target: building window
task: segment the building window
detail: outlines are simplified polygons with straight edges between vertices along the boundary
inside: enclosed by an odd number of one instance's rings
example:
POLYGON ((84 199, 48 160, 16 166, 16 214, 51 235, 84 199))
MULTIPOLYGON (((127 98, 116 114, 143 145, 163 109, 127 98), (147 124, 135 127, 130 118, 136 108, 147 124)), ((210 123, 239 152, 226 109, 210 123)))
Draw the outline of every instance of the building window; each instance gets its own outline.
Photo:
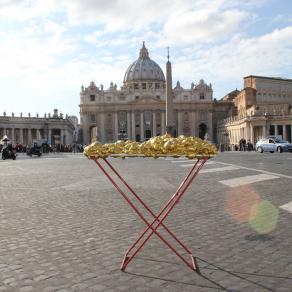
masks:
POLYGON ((95 95, 90 95, 90 101, 95 101, 95 95))
POLYGON ((158 95, 155 97, 158 99, 160 99, 160 96, 158 95))
POLYGON ((200 93, 200 100, 206 99, 205 98, 205 94, 204 93, 200 93))
POLYGON ((125 100, 125 96, 124 95, 120 95, 120 100, 123 101, 125 100))
POLYGON ((108 103, 110 100, 111 102, 111 97, 109 95, 107 98, 108 103))
POLYGON ((134 84, 134 89, 139 89, 139 84, 137 83, 134 84))
POLYGON ((96 119, 95 114, 91 114, 90 117, 90 119, 92 123, 96 121, 96 119))
POLYGON ((135 96, 136 101, 138 98, 139 100, 139 96, 135 96))
POLYGON ((142 89, 146 89, 146 83, 142 83, 142 89))
POLYGON ((201 122, 206 120, 206 113, 204 112, 200 112, 200 120, 201 122))
POLYGON ((186 95, 184 95, 184 100, 187 100, 188 98, 188 96, 186 95))
POLYGON ((160 84, 159 83, 155 83, 155 89, 159 89, 160 88, 160 84))

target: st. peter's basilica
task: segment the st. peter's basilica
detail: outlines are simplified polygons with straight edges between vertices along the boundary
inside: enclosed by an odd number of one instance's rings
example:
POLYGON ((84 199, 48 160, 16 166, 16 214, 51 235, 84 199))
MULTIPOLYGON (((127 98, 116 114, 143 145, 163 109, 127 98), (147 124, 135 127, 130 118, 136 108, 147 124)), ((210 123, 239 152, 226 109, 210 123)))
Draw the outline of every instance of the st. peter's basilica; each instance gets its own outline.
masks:
MULTIPOLYGON (((104 90, 103 85, 99 87, 92 81, 88 87, 82 86, 80 96, 80 111, 81 127, 83 138, 83 143, 87 144, 95 140, 102 142, 111 142, 120 139, 129 139, 138 141, 142 141, 153 136, 164 134, 166 131, 166 85, 167 81, 171 83, 171 72, 165 77, 163 71, 159 65, 149 57, 149 53, 143 42, 138 59, 131 64, 127 69, 124 76, 123 85, 119 90, 114 83, 110 83, 110 88, 104 90)), ((197 84, 191 83, 189 89, 183 89, 179 81, 172 90, 173 110, 174 135, 194 135, 213 140, 213 94, 212 85, 200 80, 197 84)))

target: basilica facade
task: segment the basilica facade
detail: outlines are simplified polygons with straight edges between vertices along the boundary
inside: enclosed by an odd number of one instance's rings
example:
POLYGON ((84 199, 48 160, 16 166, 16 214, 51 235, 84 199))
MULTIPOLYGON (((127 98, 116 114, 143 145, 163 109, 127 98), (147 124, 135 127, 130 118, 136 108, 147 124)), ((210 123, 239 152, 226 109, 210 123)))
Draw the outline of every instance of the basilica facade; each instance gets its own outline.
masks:
MULTIPOLYGON (((165 77, 164 73, 160 66, 150 58, 149 53, 143 41, 143 45, 139 53, 138 59, 133 62, 126 70, 123 81, 123 85, 119 90, 115 84, 111 83, 109 88, 104 89, 103 85, 98 86, 92 81, 88 87, 81 86, 80 101, 80 126, 84 145, 96 140, 104 143, 109 142, 113 142, 120 139, 130 139, 136 141, 144 141, 154 136, 166 134, 166 87, 167 77, 170 82, 171 75, 165 77)), ((171 96, 173 103, 173 109, 174 135, 192 135, 207 138, 212 141, 214 137, 214 106, 212 85, 201 80, 196 84, 192 83, 188 89, 183 88, 178 81, 175 86, 171 91, 171 96)), ((223 109, 224 114, 227 111, 223 109)))

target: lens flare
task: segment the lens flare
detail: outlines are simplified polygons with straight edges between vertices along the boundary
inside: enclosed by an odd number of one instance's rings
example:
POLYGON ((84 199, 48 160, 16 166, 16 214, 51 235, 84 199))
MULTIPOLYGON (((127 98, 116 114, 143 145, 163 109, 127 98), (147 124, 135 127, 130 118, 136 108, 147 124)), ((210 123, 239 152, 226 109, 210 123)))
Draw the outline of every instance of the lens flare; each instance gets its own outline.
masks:
POLYGON ((269 233, 275 229, 277 224, 279 211, 278 210, 275 206, 268 201, 264 200, 257 204, 252 207, 251 214, 249 222, 250 226, 256 231, 261 234, 265 234, 269 233))
POLYGON ((260 202, 260 198, 258 194, 249 186, 241 186, 230 189, 226 194, 225 197, 225 209, 228 214, 239 223, 247 222, 250 220, 251 212, 254 206, 260 202))

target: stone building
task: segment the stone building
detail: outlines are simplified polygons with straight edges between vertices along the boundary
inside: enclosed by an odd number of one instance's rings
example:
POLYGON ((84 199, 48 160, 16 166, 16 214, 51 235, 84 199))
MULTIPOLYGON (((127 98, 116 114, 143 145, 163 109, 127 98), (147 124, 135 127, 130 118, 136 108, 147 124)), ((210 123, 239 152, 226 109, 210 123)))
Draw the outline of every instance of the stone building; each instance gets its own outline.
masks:
POLYGON ((42 139, 46 140, 49 144, 53 145, 58 144, 71 144, 73 141, 73 136, 75 129, 72 119, 67 116, 65 117, 55 109, 53 115, 47 114, 43 117, 39 117, 38 113, 34 118, 29 114, 25 118, 22 113, 20 116, 15 116, 13 112, 9 117, 4 111, 3 116, 0 116, 0 139, 6 134, 13 144, 31 145, 34 140, 38 139, 42 139))
MULTIPOLYGON (((162 69, 157 63, 150 59, 148 51, 143 42, 138 59, 131 64, 127 69, 125 73, 122 87, 118 89, 116 84, 111 83, 109 89, 104 89, 103 85, 98 86, 92 81, 88 87, 81 86, 80 101, 80 125, 83 137, 83 143, 87 144, 93 141, 97 140, 101 142, 111 142, 120 139, 129 139, 139 141, 143 141, 153 136, 165 134, 166 130, 166 80, 162 69)), ((206 84, 202 79, 196 84, 192 83, 189 89, 183 88, 178 81, 172 90, 174 133, 176 135, 194 135, 213 140, 213 115, 214 109, 213 92, 211 84, 206 84)))
POLYGON ((234 91, 223 98, 223 102, 232 102, 233 104, 228 113, 228 117, 217 122, 216 128, 218 144, 238 145, 241 138, 254 144, 261 138, 271 135, 280 136, 285 140, 291 141, 292 137, 292 79, 275 78, 251 75, 244 78, 244 88, 240 91, 234 91))

